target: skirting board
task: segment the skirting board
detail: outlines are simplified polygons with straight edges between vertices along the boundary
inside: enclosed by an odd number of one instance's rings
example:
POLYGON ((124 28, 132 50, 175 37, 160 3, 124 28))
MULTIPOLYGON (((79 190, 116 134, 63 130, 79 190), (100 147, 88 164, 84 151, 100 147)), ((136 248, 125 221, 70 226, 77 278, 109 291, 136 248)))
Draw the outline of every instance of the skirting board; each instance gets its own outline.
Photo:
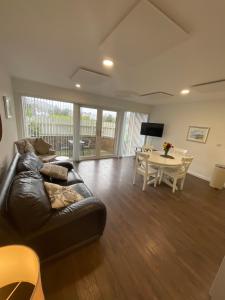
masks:
POLYGON ((188 174, 192 175, 196 177, 204 180, 209 182, 210 180, 210 178, 201 174, 195 172, 189 171, 188 170, 188 174))
MULTIPOLYGON (((211 178, 208 177, 194 172, 188 172, 188 174, 189 174, 196 177, 204 180, 210 182, 211 178)), ((225 189, 225 185, 224 183, 224 187, 225 189)))

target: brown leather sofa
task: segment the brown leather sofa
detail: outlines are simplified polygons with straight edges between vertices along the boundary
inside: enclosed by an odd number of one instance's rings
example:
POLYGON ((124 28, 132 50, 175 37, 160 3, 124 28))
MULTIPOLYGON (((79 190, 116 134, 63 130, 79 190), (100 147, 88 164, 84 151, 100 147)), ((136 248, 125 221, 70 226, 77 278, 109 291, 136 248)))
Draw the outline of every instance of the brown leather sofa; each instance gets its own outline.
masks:
POLYGON ((59 210, 52 209, 43 185, 43 180, 52 180, 49 178, 44 178, 38 171, 43 164, 39 160, 35 159, 35 154, 23 154, 23 156, 16 154, 2 183, 0 188, 0 245, 16 244, 24 244, 33 248, 39 255, 42 260, 56 257, 99 238, 102 234, 104 230, 106 219, 106 210, 105 206, 100 200, 96 199, 75 170, 72 162, 56 162, 68 168, 68 180, 60 183, 71 186, 84 197, 84 199, 59 210))

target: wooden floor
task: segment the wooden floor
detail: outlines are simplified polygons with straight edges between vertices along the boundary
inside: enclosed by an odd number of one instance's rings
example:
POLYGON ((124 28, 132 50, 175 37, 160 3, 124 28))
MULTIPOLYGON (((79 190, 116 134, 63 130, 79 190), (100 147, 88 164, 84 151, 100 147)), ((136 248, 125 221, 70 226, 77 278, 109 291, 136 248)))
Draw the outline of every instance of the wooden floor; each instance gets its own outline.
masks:
POLYGON ((74 252, 62 258, 42 266, 42 278, 46 299, 58 300, 67 299, 92 300, 153 299, 174 300, 208 299, 208 291, 222 259, 225 254, 225 191, 217 191, 209 187, 207 182, 189 175, 186 180, 184 191, 172 194, 171 189, 163 184, 155 189, 149 185, 146 192, 141 191, 141 179, 137 179, 137 185, 132 186, 132 173, 134 160, 130 158, 122 159, 108 159, 97 161, 83 161, 78 166, 79 172, 89 187, 106 205, 108 214, 106 228, 101 240, 74 252))

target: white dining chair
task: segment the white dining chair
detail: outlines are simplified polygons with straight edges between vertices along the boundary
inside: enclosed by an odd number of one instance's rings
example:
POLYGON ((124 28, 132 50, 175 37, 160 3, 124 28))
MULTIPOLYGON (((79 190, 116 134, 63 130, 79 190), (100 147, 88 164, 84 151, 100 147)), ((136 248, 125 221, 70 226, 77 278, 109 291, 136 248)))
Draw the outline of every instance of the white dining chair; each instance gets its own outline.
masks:
POLYGON ((145 191, 146 189, 146 185, 149 184, 154 183, 154 187, 156 187, 158 179, 158 169, 152 168, 152 167, 148 160, 149 158, 149 153, 141 152, 137 152, 136 158, 135 165, 133 180, 133 184, 135 184, 136 180, 136 176, 137 174, 142 175, 144 180, 142 190, 145 191), (150 180, 151 176, 153 178, 150 180))
POLYGON ((183 156, 187 155, 188 151, 188 150, 175 147, 174 147, 172 152, 173 152, 174 155, 178 155, 183 156))
POLYGON ((154 149, 153 145, 149 144, 144 144, 142 147, 142 152, 147 152, 151 153, 153 150, 154 149))
POLYGON ((165 178, 164 182, 170 186, 172 187, 173 194, 178 188, 177 185, 178 179, 180 182, 180 190, 183 190, 183 188, 187 172, 191 163, 192 163, 193 157, 182 157, 182 164, 180 167, 176 168, 172 167, 167 167, 162 170, 161 171, 160 177, 159 180, 159 185, 162 181, 163 177, 165 177, 165 178), (172 181, 172 182, 170 181, 171 179, 172 181))

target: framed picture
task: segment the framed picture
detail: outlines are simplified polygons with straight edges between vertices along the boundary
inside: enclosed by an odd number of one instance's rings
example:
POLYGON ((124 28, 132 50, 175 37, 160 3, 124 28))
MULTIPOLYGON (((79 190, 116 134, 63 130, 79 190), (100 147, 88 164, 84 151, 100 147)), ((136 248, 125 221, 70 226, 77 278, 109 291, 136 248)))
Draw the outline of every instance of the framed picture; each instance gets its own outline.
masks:
POLYGON ((192 141, 202 143, 206 143, 210 128, 208 127, 203 127, 189 126, 187 137, 188 142, 189 141, 192 141))
POLYGON ((11 108, 10 97, 6 96, 3 96, 3 99, 5 111, 6 118, 12 118, 12 113, 11 108))

